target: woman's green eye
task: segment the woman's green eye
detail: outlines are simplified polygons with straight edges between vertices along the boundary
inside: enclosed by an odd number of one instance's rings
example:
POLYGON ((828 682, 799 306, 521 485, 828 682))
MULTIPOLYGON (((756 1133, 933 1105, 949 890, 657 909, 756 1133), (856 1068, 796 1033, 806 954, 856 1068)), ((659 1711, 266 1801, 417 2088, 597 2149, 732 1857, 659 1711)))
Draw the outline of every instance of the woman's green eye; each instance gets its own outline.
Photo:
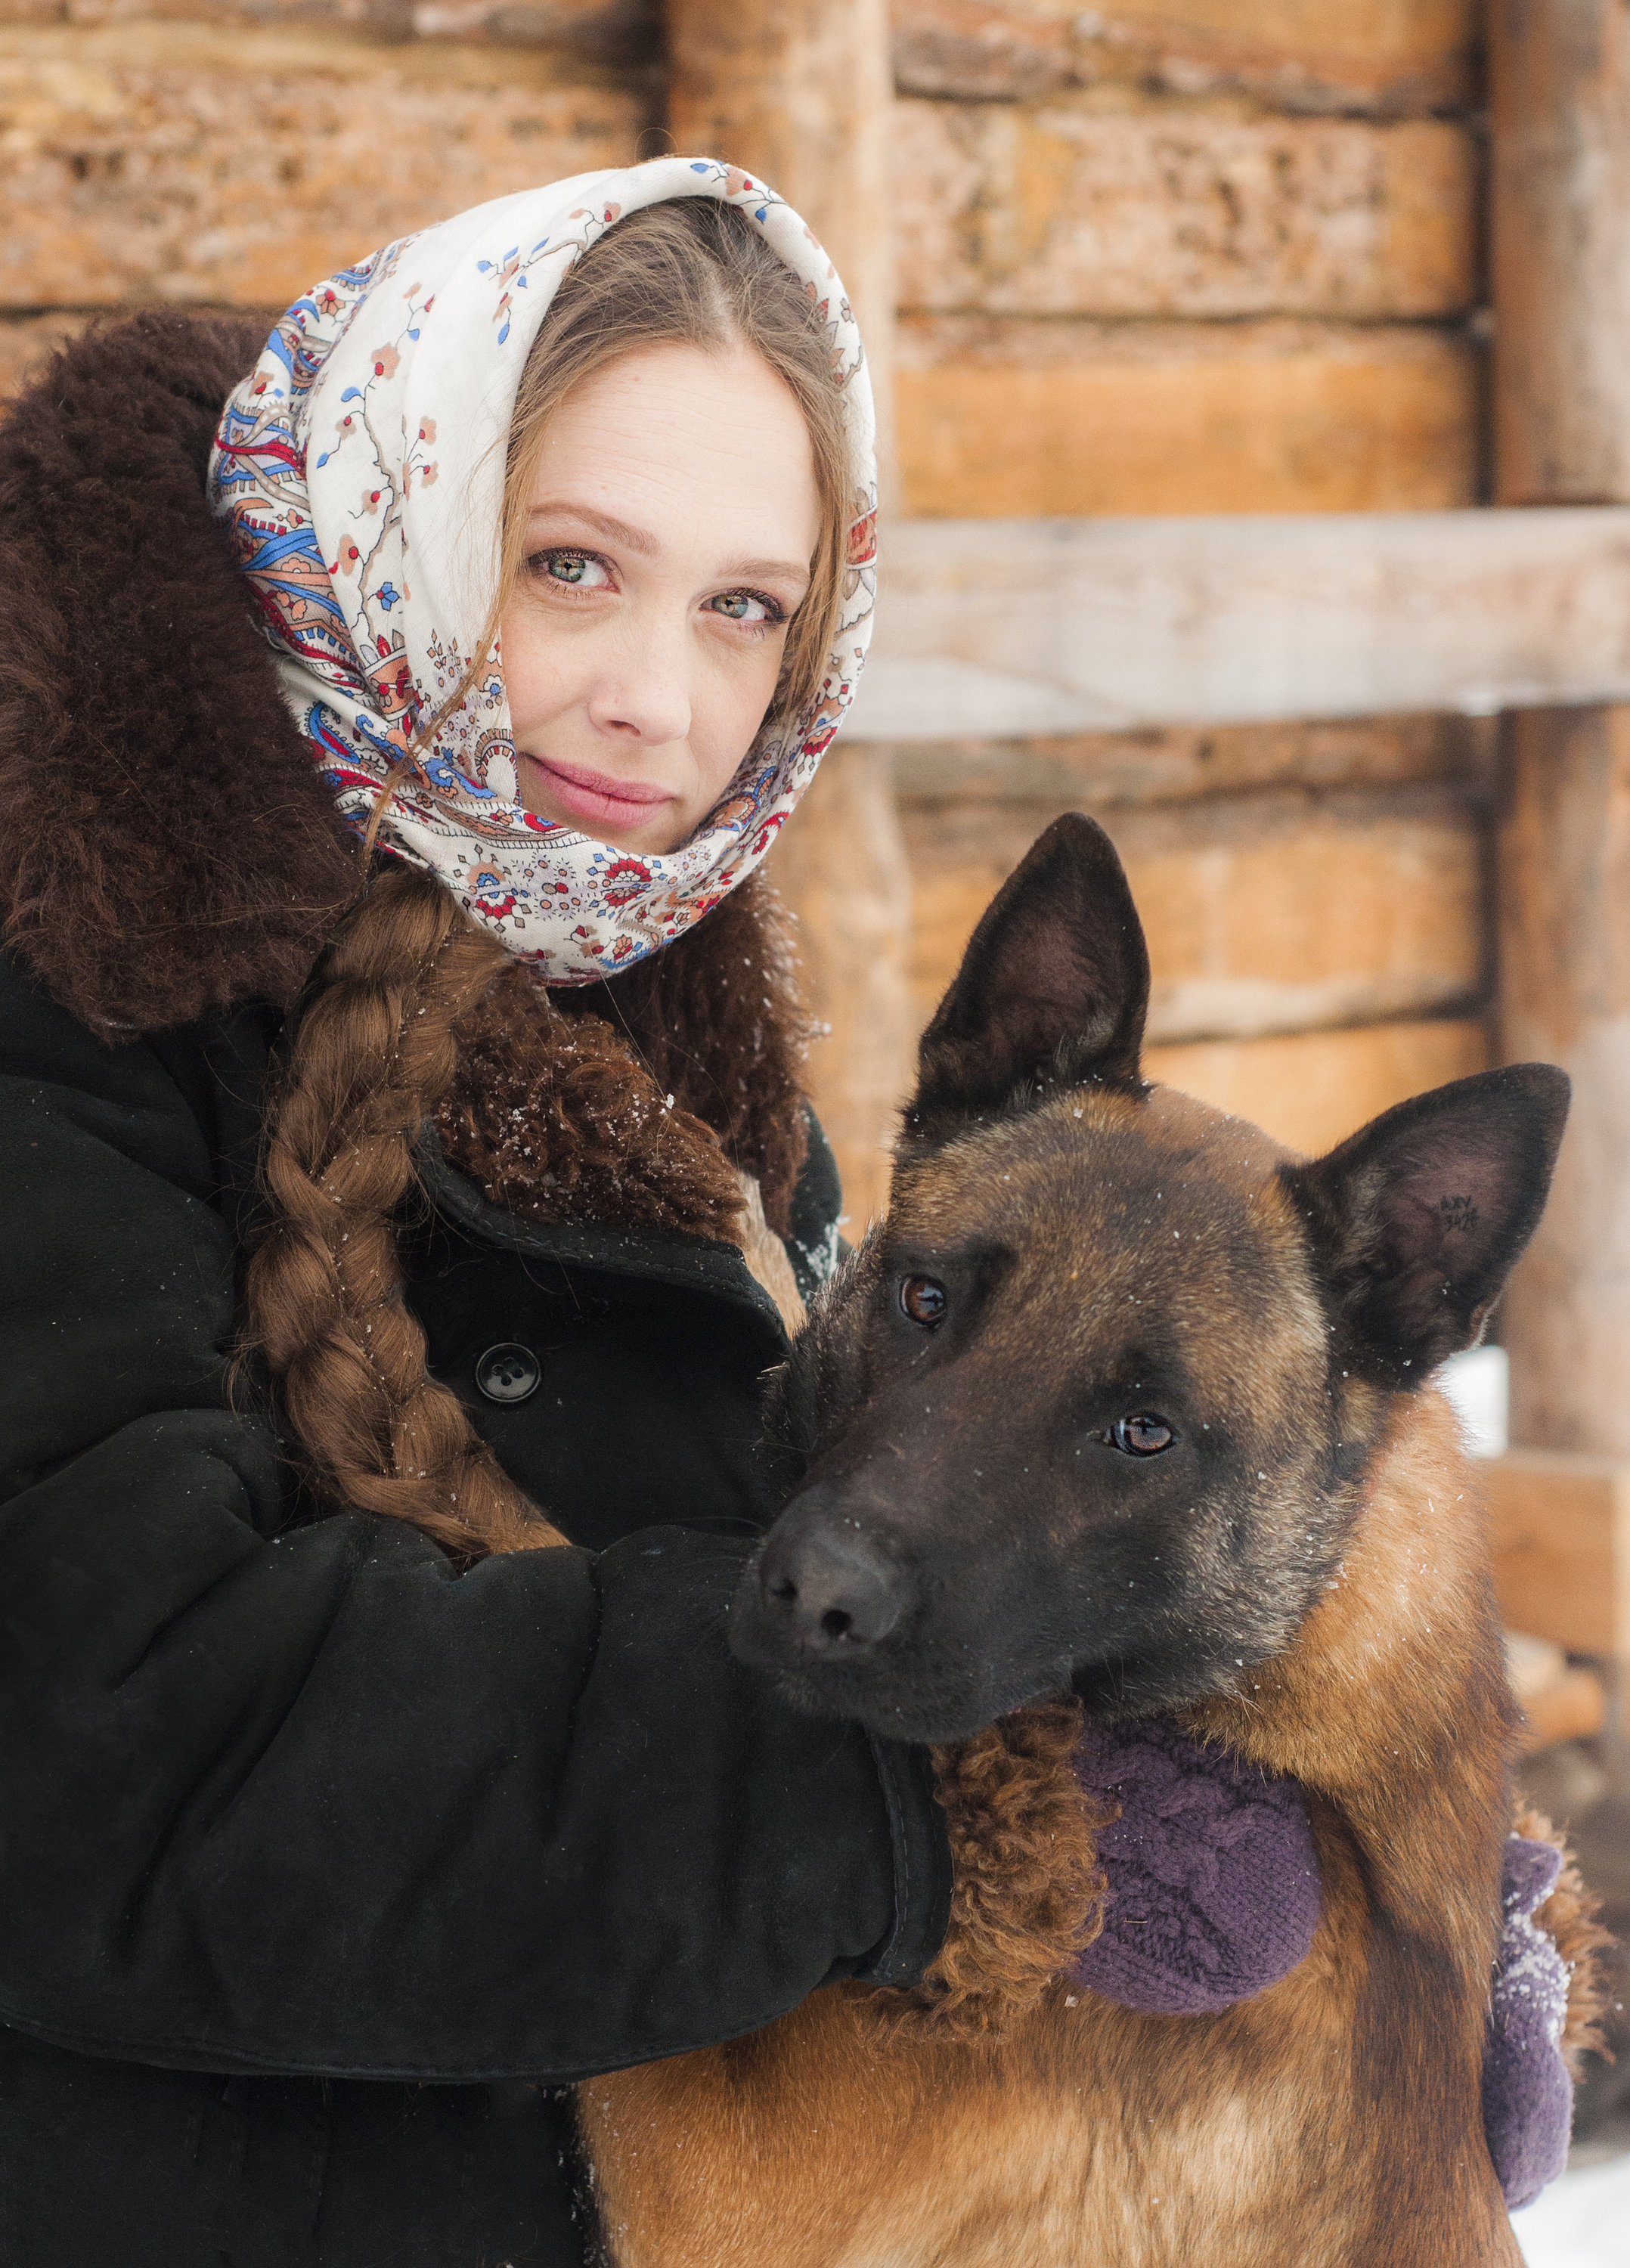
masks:
POLYGON ((602 563, 593 556, 572 551, 546 550, 535 555, 531 563, 535 571, 540 571, 545 578, 569 587, 592 589, 610 587, 610 578, 602 563))
POLYGON ((775 624, 784 619, 782 610, 771 601, 750 592, 730 592, 715 597, 707 602, 710 608, 733 621, 754 626, 775 624))

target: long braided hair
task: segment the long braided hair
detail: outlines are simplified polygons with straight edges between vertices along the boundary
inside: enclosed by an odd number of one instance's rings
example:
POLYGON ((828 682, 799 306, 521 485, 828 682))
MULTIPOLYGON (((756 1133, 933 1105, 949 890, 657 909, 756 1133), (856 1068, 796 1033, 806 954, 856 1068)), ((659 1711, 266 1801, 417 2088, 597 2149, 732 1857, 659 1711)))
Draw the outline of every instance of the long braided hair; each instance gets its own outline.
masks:
POLYGON ((458 1397, 428 1376, 424 1333, 405 1302, 394 1215, 415 1183, 414 1151, 423 1121, 446 1093, 458 1061, 454 1026, 508 959, 498 942, 477 932, 434 875, 403 865, 378 878, 318 963, 269 1123, 262 1167, 272 1218, 249 1263, 246 1286, 250 1336, 263 1354, 318 1498, 408 1521, 464 1557, 561 1541, 479 1440, 458 1397))
MULTIPOLYGON (((270 1101, 262 1171, 268 1222, 247 1271, 244 1354, 265 1365, 315 1499, 328 1510, 352 1507, 409 1521, 463 1560, 564 1541, 502 1469, 455 1395, 429 1377, 424 1332, 406 1304, 395 1217, 416 1184, 414 1154, 421 1127, 449 1092, 458 1063, 457 1026, 509 961, 502 946, 476 928, 433 874, 395 863, 367 885, 318 961, 292 1021, 270 1101)), ((809 432, 823 512, 810 591, 795 617, 775 708, 798 709, 811 698, 837 615, 851 505, 845 443, 825 343, 800 283, 737 212, 697 198, 645 210, 608 232, 562 283, 529 357, 508 446, 503 555, 507 577, 519 571, 527 496, 545 423, 572 388, 635 347, 660 343, 753 347, 794 392, 809 432)))

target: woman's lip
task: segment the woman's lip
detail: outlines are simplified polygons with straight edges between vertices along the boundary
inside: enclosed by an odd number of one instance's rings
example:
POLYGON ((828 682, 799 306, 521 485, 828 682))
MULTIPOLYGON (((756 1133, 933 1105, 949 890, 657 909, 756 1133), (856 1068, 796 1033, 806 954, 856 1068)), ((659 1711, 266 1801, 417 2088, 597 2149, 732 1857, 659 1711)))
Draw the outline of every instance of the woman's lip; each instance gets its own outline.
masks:
POLYGON ((594 820, 626 820, 648 814, 654 806, 676 800, 672 792, 645 782, 623 781, 585 767, 569 766, 528 755, 525 758, 546 780, 553 799, 577 816, 594 820))

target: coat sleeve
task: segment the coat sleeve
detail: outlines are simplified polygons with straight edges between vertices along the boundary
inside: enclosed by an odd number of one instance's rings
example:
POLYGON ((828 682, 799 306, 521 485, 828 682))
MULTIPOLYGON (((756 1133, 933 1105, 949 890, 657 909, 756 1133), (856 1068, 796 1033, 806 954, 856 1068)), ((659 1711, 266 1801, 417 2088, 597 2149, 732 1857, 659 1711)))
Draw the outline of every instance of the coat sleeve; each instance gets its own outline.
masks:
POLYGON ((490 1561, 461 1576, 417 1533, 357 1514, 284 1532, 283 1477, 269 1428, 231 1406, 222 1379, 232 1320, 232 1240, 208 1191, 210 1160, 193 1115, 149 1047, 107 1048, 14 978, 0 998, 5 1043, 0 1095, 0 2020, 68 2047, 180 2066, 424 2079, 576 2078, 752 2030, 835 1975, 908 1982, 931 1958, 945 1926, 949 1868, 920 1753, 793 1714, 731 1660, 726 1610, 748 1544, 674 1527, 651 1528, 597 1556, 568 1548, 490 1561))

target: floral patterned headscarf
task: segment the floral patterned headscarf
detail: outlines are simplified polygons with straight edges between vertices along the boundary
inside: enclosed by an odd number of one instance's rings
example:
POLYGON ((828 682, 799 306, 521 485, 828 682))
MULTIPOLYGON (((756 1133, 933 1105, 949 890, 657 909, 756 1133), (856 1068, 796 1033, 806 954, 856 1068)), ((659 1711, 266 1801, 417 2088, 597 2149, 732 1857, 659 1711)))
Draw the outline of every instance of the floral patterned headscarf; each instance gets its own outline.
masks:
POLYGON ((225 408, 210 468, 210 490, 277 654, 282 688, 343 818, 362 833, 393 774, 400 782, 379 830, 384 846, 437 873, 465 907, 549 983, 588 983, 643 958, 678 936, 753 870, 808 786, 852 696, 868 640, 874 592, 874 407, 860 341, 838 276, 800 217, 761 183, 717 162, 665 158, 623 171, 586 174, 490 202, 388 246, 296 300, 225 408), (684 196, 708 196, 736 205, 803 282, 829 339, 850 436, 855 506, 838 625, 817 700, 802 717, 769 718, 721 799, 686 844, 665 854, 627 854, 520 806, 507 698, 497 651, 422 747, 416 742, 472 667, 497 599, 505 446, 523 364, 560 279, 607 229, 636 209, 684 196))

